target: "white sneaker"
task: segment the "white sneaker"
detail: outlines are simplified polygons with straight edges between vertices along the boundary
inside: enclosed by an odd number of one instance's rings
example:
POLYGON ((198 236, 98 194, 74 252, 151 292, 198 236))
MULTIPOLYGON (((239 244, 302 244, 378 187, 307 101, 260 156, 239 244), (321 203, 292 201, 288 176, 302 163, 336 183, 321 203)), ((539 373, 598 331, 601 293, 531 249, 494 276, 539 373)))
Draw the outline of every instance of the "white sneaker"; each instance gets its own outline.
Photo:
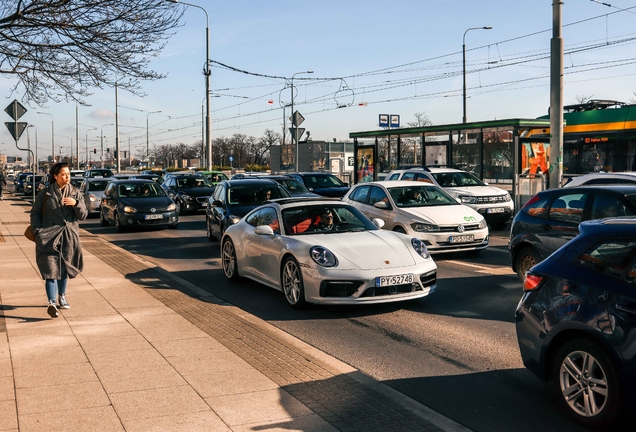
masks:
POLYGON ((47 308, 47 313, 53 318, 59 317, 58 316, 58 310, 56 306, 54 301, 50 301, 47 308))
POLYGON ((58 300, 59 308, 60 309, 69 309, 70 307, 65 298, 65 295, 61 295, 58 300))

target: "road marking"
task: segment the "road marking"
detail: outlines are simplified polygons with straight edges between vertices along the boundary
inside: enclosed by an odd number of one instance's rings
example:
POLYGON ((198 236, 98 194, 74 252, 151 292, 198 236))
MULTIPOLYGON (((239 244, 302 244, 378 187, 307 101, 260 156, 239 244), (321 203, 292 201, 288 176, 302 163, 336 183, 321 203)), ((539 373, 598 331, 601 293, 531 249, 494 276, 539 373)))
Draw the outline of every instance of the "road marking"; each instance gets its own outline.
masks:
POLYGON ((482 273, 496 275, 511 275, 516 274, 511 268, 507 267, 488 267, 481 265, 474 264, 461 261, 451 260, 443 261, 446 263, 455 264, 473 268, 478 269, 477 273, 482 273))

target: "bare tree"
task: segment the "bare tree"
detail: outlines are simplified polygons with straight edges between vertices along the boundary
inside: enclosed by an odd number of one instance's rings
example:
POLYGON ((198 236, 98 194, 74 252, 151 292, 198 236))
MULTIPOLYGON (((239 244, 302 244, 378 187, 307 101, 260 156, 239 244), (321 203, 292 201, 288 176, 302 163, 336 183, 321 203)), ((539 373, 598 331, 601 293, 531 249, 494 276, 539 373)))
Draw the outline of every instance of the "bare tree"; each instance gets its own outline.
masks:
POLYGON ((0 74, 6 78, 16 77, 17 81, 12 90, 16 92, 24 87, 23 101, 42 105, 48 101, 74 100, 84 104, 90 88, 117 85, 137 95, 142 94, 140 80, 157 80, 164 76, 148 68, 149 59, 157 56, 178 24, 184 10, 164 0, 2 0, 0 4, 0 74))
POLYGON ((281 134, 277 133, 270 129, 266 129, 264 135, 258 139, 254 146, 252 150, 254 157, 254 163, 256 164, 263 165, 269 162, 270 150, 271 146, 276 145, 280 142, 281 138, 281 134))
POLYGON ((585 95, 578 95, 574 98, 576 99, 578 104, 584 104, 591 100, 592 99, 594 95, 587 96, 585 95))
POLYGON ((415 120, 414 122, 409 122, 406 124, 410 127, 421 127, 430 126, 433 124, 432 122, 427 115, 423 112, 417 112, 414 114, 415 120))

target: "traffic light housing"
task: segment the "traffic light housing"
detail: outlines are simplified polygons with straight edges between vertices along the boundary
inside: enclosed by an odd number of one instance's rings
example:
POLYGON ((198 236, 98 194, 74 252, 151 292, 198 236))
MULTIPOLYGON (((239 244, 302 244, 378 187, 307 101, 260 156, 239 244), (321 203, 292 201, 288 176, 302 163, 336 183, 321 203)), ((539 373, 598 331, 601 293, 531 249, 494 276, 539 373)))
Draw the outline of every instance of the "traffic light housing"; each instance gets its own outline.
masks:
POLYGON ((94 148, 94 154, 96 154, 96 148, 94 148))

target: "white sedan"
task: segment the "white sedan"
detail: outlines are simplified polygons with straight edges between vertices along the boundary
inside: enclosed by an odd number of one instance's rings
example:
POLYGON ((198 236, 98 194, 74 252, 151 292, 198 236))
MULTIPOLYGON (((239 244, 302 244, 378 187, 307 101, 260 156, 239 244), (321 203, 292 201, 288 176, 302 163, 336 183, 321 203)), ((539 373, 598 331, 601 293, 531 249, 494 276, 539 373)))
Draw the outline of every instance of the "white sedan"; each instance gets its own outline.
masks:
POLYGON ((221 243, 222 266, 225 276, 232 281, 245 277, 282 291, 291 307, 301 306, 307 302, 321 304, 365 304, 391 302, 421 298, 433 292, 436 287, 437 268, 422 241, 411 236, 380 229, 382 220, 372 222, 352 206, 335 199, 317 199, 289 198, 269 202, 255 209, 225 231, 221 243))
POLYGON ((413 236, 423 241, 431 253, 483 250, 489 245, 489 231, 485 217, 471 208, 460 203, 438 186, 429 183, 406 181, 385 181, 379 182, 358 183, 342 200, 354 206, 369 218, 379 218, 385 222, 384 228, 413 236))

